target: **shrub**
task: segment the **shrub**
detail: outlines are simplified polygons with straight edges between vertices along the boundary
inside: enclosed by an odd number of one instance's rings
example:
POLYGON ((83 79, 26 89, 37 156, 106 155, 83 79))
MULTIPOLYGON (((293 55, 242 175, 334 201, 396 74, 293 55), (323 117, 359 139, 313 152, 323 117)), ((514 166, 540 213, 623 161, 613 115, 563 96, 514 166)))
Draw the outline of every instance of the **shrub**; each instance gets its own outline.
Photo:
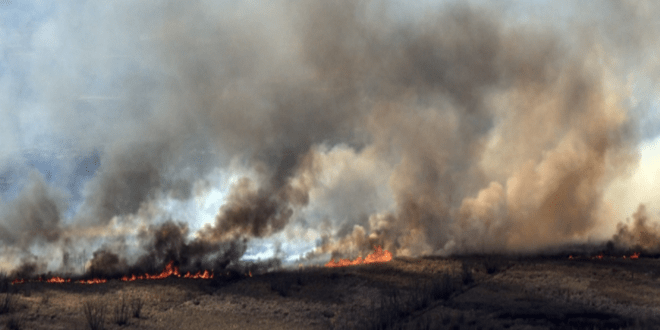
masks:
POLYGON ((409 293, 405 293, 397 288, 391 288, 382 292, 380 302, 380 304, 373 303, 367 313, 367 317, 362 318, 359 328, 364 329, 382 330, 385 329, 429 329, 436 322, 428 317, 420 320, 414 321, 406 325, 408 318, 416 311, 423 310, 429 307, 433 301, 449 299, 457 288, 454 284, 454 278, 448 274, 443 274, 424 284, 417 284, 409 293))
POLYGON ((275 276, 271 278, 271 290, 278 292, 280 296, 285 297, 289 295, 289 290, 292 284, 292 282, 288 276, 275 276))
POLYGON ((113 321, 115 323, 118 325, 125 325, 128 323, 128 319, 130 315, 130 312, 128 302, 127 302, 125 297, 122 297, 115 306, 114 310, 113 321))
POLYGON ((446 300, 452 295, 455 290, 452 277, 448 274, 443 274, 438 278, 436 278, 431 281, 430 287, 428 291, 431 296, 431 298, 435 300, 439 299, 446 300))
POLYGON ((414 289, 411 295, 411 305, 414 310, 420 310, 426 308, 429 304, 431 300, 432 300, 428 290, 429 286, 428 284, 422 285, 418 284, 414 289))
POLYGON ((24 326, 26 319, 25 315, 12 315, 7 321, 5 324, 6 328, 6 329, 13 330, 20 330, 24 328, 24 326))
POLYGON ((487 273, 490 274, 494 274, 500 271, 500 263, 492 257, 487 257, 483 262, 484 267, 487 273))
POLYGON ((399 298, 399 290, 391 290, 381 296, 381 300, 378 306, 372 302, 371 308, 368 313, 370 317, 363 319, 363 323, 359 328, 366 329, 380 330, 383 329, 392 329, 400 318, 403 313, 402 304, 399 298))
POLYGON ((14 311, 16 306, 17 299, 16 295, 9 292, 6 292, 2 298, 0 298, 0 314, 10 313, 14 311))
POLYGON ((136 298, 132 300, 131 305, 132 309, 132 313, 133 317, 138 318, 140 318, 142 307, 143 309, 144 301, 140 298, 136 298))
POLYGON ((91 330, 103 330, 104 328, 105 317, 106 309, 104 304, 98 301, 93 301, 91 300, 84 303, 83 310, 88 324, 91 330))
POLYGON ((49 303, 51 295, 51 294, 47 292, 45 293, 44 293, 41 299, 41 302, 43 305, 47 305, 49 303))
POLYGON ((474 280, 470 266, 466 263, 464 262, 462 265, 461 279, 464 285, 468 285, 473 284, 474 280))
POLYGON ((305 285, 307 281, 307 279, 303 270, 302 269, 298 269, 296 273, 296 283, 301 286, 305 285))
POLYGON ((0 272, 0 293, 5 293, 10 291, 10 285, 11 281, 5 272, 0 272))

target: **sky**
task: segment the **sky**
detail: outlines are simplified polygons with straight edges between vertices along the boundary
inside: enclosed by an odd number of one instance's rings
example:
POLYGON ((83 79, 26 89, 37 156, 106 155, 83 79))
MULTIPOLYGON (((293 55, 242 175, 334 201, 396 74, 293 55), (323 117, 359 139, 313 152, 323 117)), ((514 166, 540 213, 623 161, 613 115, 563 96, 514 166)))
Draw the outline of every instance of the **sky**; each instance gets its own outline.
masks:
MULTIPOLYGON (((246 260, 282 255, 292 262, 309 251, 339 252, 345 239, 361 236, 388 240, 375 223, 391 216, 406 223, 402 190, 420 186, 411 179, 427 171, 423 166, 411 173, 400 170, 402 163, 421 164, 426 156, 405 153, 407 139, 394 139, 389 149, 382 147, 381 131, 408 136, 392 127, 408 123, 392 114, 392 125, 366 115, 363 124, 360 109, 318 117, 333 124, 323 125, 296 115, 276 115, 279 103, 293 104, 308 96, 320 114, 326 101, 338 108, 380 107, 387 92, 374 82, 380 69, 366 69, 355 97, 349 91, 330 94, 331 101, 305 89, 307 79, 323 79, 320 89, 342 88, 354 80, 342 80, 331 73, 346 67, 327 69, 336 48, 323 48, 340 37, 324 35, 322 26, 335 26, 333 21, 322 23, 317 35, 300 29, 310 11, 316 14, 317 2, 194 1, 187 4, 141 1, 14 1, 0 5, 0 217, 15 219, 21 198, 43 188, 58 206, 58 228, 99 222, 105 225, 125 218, 148 217, 151 225, 172 219, 188 223, 190 239, 206 226, 228 231, 252 231, 246 260), (234 192, 246 176, 259 185, 253 191, 271 191, 273 196, 305 184, 306 170, 298 163, 288 169, 284 155, 289 151, 325 164, 303 203, 286 197, 294 213, 283 225, 269 219, 266 233, 228 222, 229 196, 252 196, 234 192), (346 196, 369 196, 359 207, 346 196), (108 203, 104 198, 118 200, 122 194, 132 201, 108 203), (311 126, 312 133, 299 131, 298 126, 311 126), (359 183, 341 189, 346 180, 359 183), (280 87, 270 87, 279 80, 288 82, 280 87), (404 151, 384 152, 396 146, 404 151), (149 191, 134 192, 139 185, 149 191)), ((586 1, 469 1, 461 5, 480 13, 477 19, 497 27, 517 55, 523 60, 547 54, 529 55, 538 44, 558 53, 547 62, 563 70, 577 57, 602 86, 602 102, 614 104, 628 121, 612 131, 624 136, 622 144, 633 143, 624 165, 607 160, 602 167, 615 170, 595 192, 607 207, 595 207, 594 213, 611 212, 596 231, 612 235, 616 222, 625 221, 643 202, 653 214, 660 216, 660 195, 655 188, 660 184, 660 99, 658 79, 657 15, 660 9, 653 1, 611 1, 594 6, 586 1)), ((352 29, 373 28, 373 48, 390 51, 389 42, 406 45, 406 34, 444 43, 462 45, 463 39, 451 37, 463 23, 448 26, 446 32, 433 32, 438 15, 447 21, 455 1, 413 1, 372 1, 348 28, 340 47, 363 49, 352 29)), ((481 212, 466 209, 500 188, 512 199, 514 183, 526 177, 515 170, 485 166, 483 182, 460 178, 472 174, 460 172, 459 204, 448 208, 447 217, 481 212)), ((428 246, 408 246, 405 238, 392 243, 400 255, 450 250, 461 238, 428 237, 428 246)), ((477 115, 474 126, 486 125, 474 133, 493 147, 496 135, 507 141, 516 140, 500 132, 513 117, 496 115, 482 123, 477 115)), ((545 168, 541 159, 564 147, 549 147, 511 164, 522 169, 526 160, 534 160, 538 172, 545 168)), ((477 88, 485 103, 478 108, 498 109, 499 101, 514 97, 524 86, 510 94, 492 95, 477 88)), ((483 158, 460 155, 437 156, 460 159, 448 167, 500 159, 485 152, 483 158)), ((396 87, 381 87, 399 96, 387 101, 405 105, 416 90, 396 87)), ((438 148, 471 148, 472 139, 436 136, 451 142, 438 148)), ((37 256, 46 245, 29 241, 20 252, 37 256)), ((518 70, 505 71, 491 86, 503 87, 518 70)), ((443 103, 425 94, 420 100, 440 109, 443 103)), ((452 130, 439 123, 464 118, 439 120, 435 130, 452 130)), ((88 245, 95 247, 115 244, 102 240, 88 245)), ((504 246, 515 249, 517 238, 511 238, 504 246)), ((482 40, 480 27, 469 40, 482 40)), ((557 142, 549 138, 530 149, 557 142)), ((322 7, 341 17, 342 10, 322 7)), ((537 106, 534 100, 514 104, 537 106)), ((457 96, 459 106, 472 106, 457 96)), ((21 229, 8 229, 15 237, 21 229)), ((447 93, 461 94, 450 86, 447 93)))

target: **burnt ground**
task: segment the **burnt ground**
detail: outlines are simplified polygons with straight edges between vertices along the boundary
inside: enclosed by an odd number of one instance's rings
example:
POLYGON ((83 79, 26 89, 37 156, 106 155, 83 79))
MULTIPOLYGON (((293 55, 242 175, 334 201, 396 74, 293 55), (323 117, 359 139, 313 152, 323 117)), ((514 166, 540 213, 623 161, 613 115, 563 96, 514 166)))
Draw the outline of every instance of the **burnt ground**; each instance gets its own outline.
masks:
POLYGON ((571 261, 564 257, 548 258, 465 257, 461 258, 398 258, 386 264, 333 268, 310 268, 248 276, 217 276, 212 280, 169 278, 161 280, 128 282, 114 281, 97 285, 33 283, 18 284, 9 287, 10 294, 0 294, 0 326, 16 325, 22 329, 90 329, 84 311, 85 305, 106 318, 101 325, 106 329, 451 329, 652 329, 660 327, 655 316, 660 316, 660 260, 649 258, 634 260, 611 259, 593 260, 586 258, 571 261), (115 308, 126 302, 127 324, 117 325, 115 308), (133 316, 131 302, 143 301, 139 319, 133 316))

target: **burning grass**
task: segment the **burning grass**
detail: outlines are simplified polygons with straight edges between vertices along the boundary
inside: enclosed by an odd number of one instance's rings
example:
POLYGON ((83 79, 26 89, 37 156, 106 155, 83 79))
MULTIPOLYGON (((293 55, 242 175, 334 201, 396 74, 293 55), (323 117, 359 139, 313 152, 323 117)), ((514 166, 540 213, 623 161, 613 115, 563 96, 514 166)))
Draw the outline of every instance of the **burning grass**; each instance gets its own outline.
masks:
POLYGON ((384 250, 379 246, 374 247, 374 252, 368 255, 363 259, 360 257, 352 261, 348 259, 341 259, 338 261, 331 260, 324 265, 327 267, 339 267, 352 266, 364 264, 382 263, 392 261, 392 253, 386 250, 384 250))
MULTIPOLYGON (((161 280, 170 277, 181 277, 191 279, 213 279, 214 275, 213 271, 204 270, 200 270, 195 273, 188 272, 183 275, 179 272, 179 268, 174 265, 174 261, 170 261, 160 273, 151 275, 147 273, 138 275, 135 274, 122 276, 120 279, 125 282, 130 282, 140 280, 161 280)), ((39 276, 35 279, 16 278, 10 282, 6 276, 0 274, 0 291, 2 291, 2 282, 6 286, 10 283, 14 285, 40 282, 61 284, 65 283, 86 284, 96 284, 107 283, 109 279, 96 277, 89 279, 81 279, 75 280, 58 276, 54 276, 44 279, 44 276, 39 276)))

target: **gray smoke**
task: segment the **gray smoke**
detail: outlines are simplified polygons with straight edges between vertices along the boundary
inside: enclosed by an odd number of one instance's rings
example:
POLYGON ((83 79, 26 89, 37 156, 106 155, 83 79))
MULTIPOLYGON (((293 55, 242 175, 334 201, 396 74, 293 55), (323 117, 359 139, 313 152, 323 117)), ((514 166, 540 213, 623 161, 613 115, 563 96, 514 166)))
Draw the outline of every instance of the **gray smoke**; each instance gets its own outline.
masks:
POLYGON ((82 204, 70 221, 63 221, 64 197, 35 174, 29 187, 4 207, 0 238, 10 251, 27 251, 33 243, 60 247, 65 268, 83 245, 93 251, 89 265, 92 272, 109 274, 157 268, 174 259, 181 268, 204 266, 223 268, 239 262, 249 239, 313 230, 323 238, 309 257, 330 252, 337 256, 364 254, 376 243, 398 255, 446 254, 481 252, 535 252, 558 245, 586 241, 607 231, 602 229, 617 221, 602 199, 610 183, 636 166, 638 140, 647 133, 637 127, 648 115, 643 105, 629 105, 624 90, 630 70, 650 65, 645 47, 657 40, 657 24, 645 28, 657 6, 643 2, 610 2, 606 7, 578 2, 569 4, 576 12, 591 11, 590 19, 557 27, 547 23, 511 22, 515 9, 460 3, 443 4, 415 19, 401 19, 390 2, 348 1, 275 1, 260 5, 194 2, 158 4, 138 2, 62 7, 54 19, 34 37, 34 49, 69 55, 64 58, 36 58, 31 80, 48 105, 48 134, 64 140, 80 153, 100 150, 100 165, 81 193, 82 204), (230 191, 212 222, 191 237, 185 219, 173 219, 162 206, 164 200, 192 201, 208 192, 208 179, 217 168, 251 173, 228 185, 230 191), (95 79, 111 82, 101 96, 93 96, 95 79), (57 40, 45 42, 50 32, 57 40))

